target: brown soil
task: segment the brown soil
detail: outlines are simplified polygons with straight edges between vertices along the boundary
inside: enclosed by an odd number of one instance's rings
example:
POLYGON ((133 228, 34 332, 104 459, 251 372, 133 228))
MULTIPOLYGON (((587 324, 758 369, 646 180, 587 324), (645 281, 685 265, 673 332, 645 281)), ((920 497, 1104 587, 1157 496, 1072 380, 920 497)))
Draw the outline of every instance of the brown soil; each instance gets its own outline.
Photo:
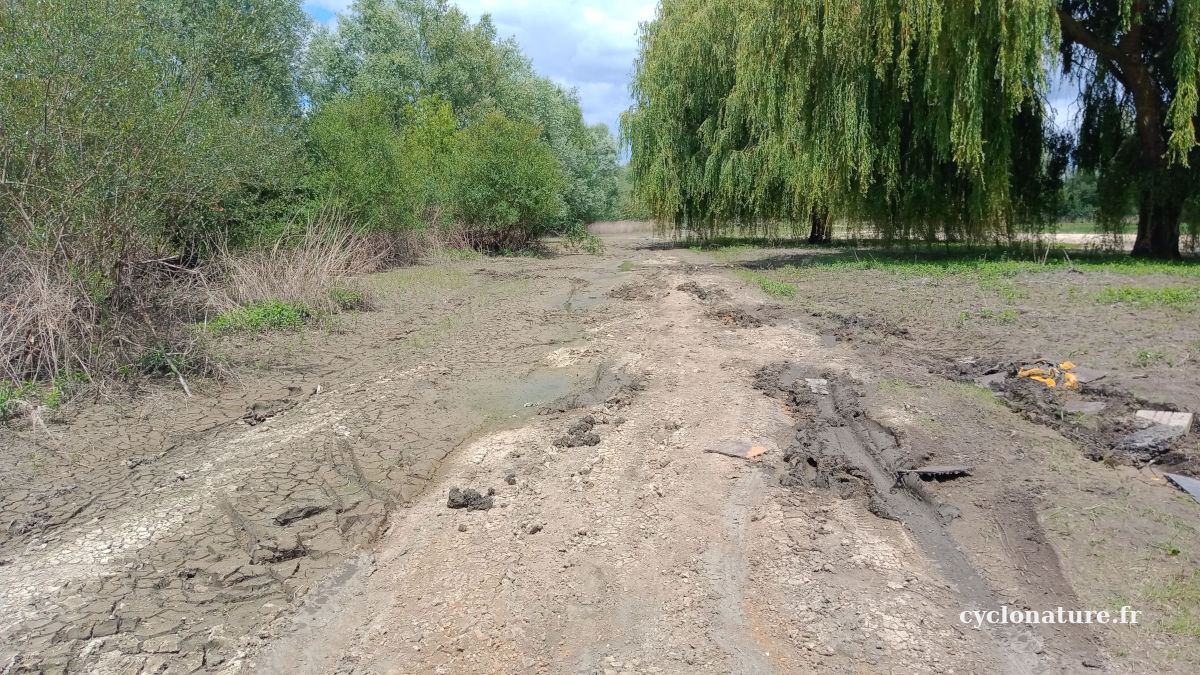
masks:
MULTIPOLYGON (((44 427, 0 430, 0 670, 95 672, 1075 672, 1095 666, 1118 672, 1195 671, 1199 550, 1194 550, 1200 507, 1148 468, 1088 459, 1119 430, 1117 422, 1073 425, 1009 386, 1007 400, 969 382, 974 376, 1069 346, 1109 373, 1104 389, 1078 395, 1114 400, 1113 420, 1143 400, 1195 408, 1200 383, 1162 367, 1134 369, 1115 354, 1159 336, 1151 325, 1079 324, 1094 317, 1057 315, 1037 325, 950 331, 935 307, 924 316, 898 314, 898 294, 920 304, 920 291, 883 278, 815 274, 793 302, 769 299, 702 254, 665 247, 627 223, 608 227, 606 254, 460 261, 377 276, 381 307, 329 329, 228 341, 238 382, 193 384, 193 399, 163 383, 132 402, 77 402, 44 427), (1000 608, 1143 610, 1139 626, 1025 626, 976 629, 959 621, 961 611, 1000 608), (929 464, 971 466, 971 476, 927 482, 899 470, 929 464)), ((1176 466, 1193 460, 1186 439, 1174 446, 1176 466)), ((936 288, 941 297, 971 295, 974 286, 936 288)), ((748 251, 747 261, 778 254, 748 251)))

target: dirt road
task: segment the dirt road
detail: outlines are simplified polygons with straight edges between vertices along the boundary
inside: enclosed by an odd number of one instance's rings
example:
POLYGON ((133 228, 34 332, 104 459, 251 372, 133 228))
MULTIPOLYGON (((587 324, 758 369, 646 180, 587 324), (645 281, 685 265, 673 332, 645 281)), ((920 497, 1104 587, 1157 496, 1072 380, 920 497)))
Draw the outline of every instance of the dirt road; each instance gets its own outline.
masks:
MULTIPOLYGON (((0 668, 5 672, 603 672, 1074 672, 1088 668, 1135 672, 1163 665, 1152 639, 1114 626, 973 627, 959 620, 964 610, 1090 608, 1074 590, 1093 568, 1041 524, 1064 487, 1048 461, 1070 466, 1070 493, 1119 490, 1137 476, 1070 455, 1070 443, 974 390, 923 370, 914 380, 903 358, 869 362, 849 344, 817 333, 804 312, 747 288, 707 257, 630 231, 608 235, 605 255, 461 260, 377 276, 380 307, 330 329, 229 345, 244 373, 239 383, 201 385, 194 400, 168 388, 151 390, 135 404, 81 403, 58 423, 3 434, 1 509, 8 532, 0 543, 0 668), (974 475, 942 484, 896 479, 896 470, 916 463, 970 464, 974 475), (906 376, 927 389, 897 398, 888 386, 906 376), (476 490, 469 508, 447 508, 454 488, 476 490)), ((1157 508, 1194 516, 1165 486, 1153 496, 1157 508)))

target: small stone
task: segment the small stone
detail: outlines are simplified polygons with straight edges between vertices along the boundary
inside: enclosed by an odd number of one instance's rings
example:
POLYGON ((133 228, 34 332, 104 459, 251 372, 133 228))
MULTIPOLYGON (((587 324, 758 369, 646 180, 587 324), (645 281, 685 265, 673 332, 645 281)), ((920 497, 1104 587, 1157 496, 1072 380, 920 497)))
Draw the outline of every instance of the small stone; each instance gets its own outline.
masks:
POLYGON ((831 393, 828 386, 828 380, 821 378, 805 378, 805 381, 811 393, 819 395, 827 395, 831 393))
POLYGON ((540 533, 543 529, 544 525, 540 523, 536 523, 529 526, 527 531, 529 535, 540 533))
POLYGON ((517 478, 514 473, 510 473, 506 475, 505 480, 506 484, 511 485, 515 485, 517 482, 517 478))
POLYGON ((459 524, 458 527, 458 531, 461 532, 466 532, 468 527, 464 524, 459 524))

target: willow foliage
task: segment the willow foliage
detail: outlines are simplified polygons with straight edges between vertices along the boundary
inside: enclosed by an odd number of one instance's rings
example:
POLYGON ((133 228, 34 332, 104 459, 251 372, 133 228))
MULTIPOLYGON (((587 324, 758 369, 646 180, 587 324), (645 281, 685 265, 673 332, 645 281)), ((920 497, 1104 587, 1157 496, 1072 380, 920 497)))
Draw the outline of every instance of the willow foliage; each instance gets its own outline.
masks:
MULTIPOLYGON (((974 237, 1010 234, 1017 226, 1037 226, 1053 203, 1070 146, 1044 125, 1048 72, 1061 45, 1059 3, 1048 0, 983 0, 949 4, 934 0, 746 0, 734 4, 708 0, 662 0, 655 20, 643 25, 633 90, 635 104, 623 118, 622 137, 630 144, 638 197, 650 207, 659 221, 705 232, 738 223, 756 227, 825 213, 868 222, 885 236, 974 237)), ((1173 53, 1179 84, 1171 109, 1171 153, 1180 162, 1195 144, 1197 37, 1195 0, 1174 3, 1181 45, 1173 53)))

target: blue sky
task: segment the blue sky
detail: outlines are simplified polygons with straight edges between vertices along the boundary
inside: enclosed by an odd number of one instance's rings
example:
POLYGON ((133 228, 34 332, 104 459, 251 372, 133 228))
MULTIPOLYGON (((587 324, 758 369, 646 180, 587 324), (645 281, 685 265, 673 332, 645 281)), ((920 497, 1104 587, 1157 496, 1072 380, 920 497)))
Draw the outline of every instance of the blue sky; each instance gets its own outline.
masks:
MULTIPOLYGON (((578 91, 585 119, 589 124, 606 123, 615 135, 619 114, 629 106, 628 83, 637 49, 637 28, 639 21, 653 19, 656 0, 452 0, 475 21, 484 13, 490 13, 501 37, 515 37, 539 74, 566 88, 574 88, 578 91)), ((303 6, 315 20, 335 26, 337 12, 349 7, 351 0, 308 0, 303 6)))

